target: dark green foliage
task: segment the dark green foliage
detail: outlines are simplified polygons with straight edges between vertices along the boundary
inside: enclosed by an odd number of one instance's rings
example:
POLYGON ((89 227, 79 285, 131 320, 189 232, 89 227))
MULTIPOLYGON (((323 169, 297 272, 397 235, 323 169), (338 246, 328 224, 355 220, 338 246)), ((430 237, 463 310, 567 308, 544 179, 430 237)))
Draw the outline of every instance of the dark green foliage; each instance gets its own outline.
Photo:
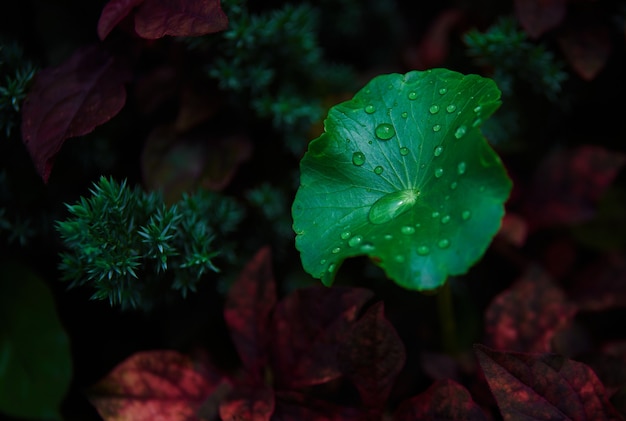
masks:
POLYGON ((556 59, 553 54, 540 44, 535 44, 529 41, 526 34, 518 28, 514 20, 510 18, 501 18, 484 33, 473 30, 465 34, 464 40, 468 47, 468 54, 476 59, 478 64, 490 66, 494 69, 492 77, 502 91, 505 97, 513 94, 516 82, 523 81, 533 88, 535 93, 545 95, 550 101, 556 101, 561 90, 561 85, 567 79, 567 74, 562 70, 564 65, 556 59))
POLYGON ((108 299, 111 305, 120 305, 124 308, 142 308, 148 310, 157 303, 168 289, 178 290, 184 298, 190 291, 194 292, 199 281, 220 271, 213 261, 218 260, 225 265, 234 261, 233 247, 227 243, 228 234, 233 232, 243 215, 237 204, 232 200, 207 191, 200 191, 193 195, 186 195, 177 203, 169 207, 165 205, 160 194, 153 192, 147 193, 138 188, 129 188, 124 180, 121 184, 102 176, 92 189, 90 198, 81 198, 75 205, 66 205, 72 217, 57 223, 57 229, 67 249, 61 256, 62 279, 70 282, 70 287, 88 284, 96 288, 93 299, 108 299))
POLYGON ((325 61, 317 39, 319 10, 306 4, 298 5, 285 4, 278 9, 255 13, 248 10, 247 1, 237 0, 222 1, 222 6, 229 17, 229 28, 221 34, 187 40, 191 49, 197 51, 211 51, 211 60, 206 66, 207 75, 218 82, 220 88, 232 94, 233 102, 240 108, 250 107, 257 116, 271 121, 273 128, 281 134, 287 148, 297 155, 303 151, 306 144, 308 129, 321 118, 325 110, 322 103, 325 96, 353 88, 354 75, 347 67, 325 61))
POLYGON ((32 63, 24 59, 22 50, 18 44, 14 42, 6 42, 0 38, 0 132, 8 138, 15 127, 17 126, 21 104, 25 98, 29 84, 36 72, 36 70, 32 63))

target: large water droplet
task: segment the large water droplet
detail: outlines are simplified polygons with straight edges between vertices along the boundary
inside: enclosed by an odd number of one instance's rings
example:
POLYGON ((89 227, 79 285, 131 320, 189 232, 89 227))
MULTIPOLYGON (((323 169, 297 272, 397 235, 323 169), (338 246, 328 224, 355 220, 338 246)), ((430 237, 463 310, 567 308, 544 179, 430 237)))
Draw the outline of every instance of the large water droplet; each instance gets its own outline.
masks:
POLYGON ((363 238, 361 235, 357 235, 353 237, 348 241, 348 245, 351 247, 355 247, 361 244, 363 240, 363 238))
POLYGON ((371 223, 376 224, 382 224, 387 222, 406 212, 414 206, 420 194, 419 190, 415 189, 407 189, 393 192, 385 195, 378 199, 372 206, 368 216, 371 223))
POLYGON ((456 109, 457 108, 456 105, 452 104, 451 104, 446 107, 446 111, 449 113, 453 113, 456 109))
POLYGON ((388 140, 392 138, 396 134, 395 130, 391 124, 385 123, 383 123, 378 125, 375 129, 375 136, 381 140, 388 140))
POLYGON ((367 105, 364 110, 368 114, 373 114, 376 110, 375 106, 371 105, 367 105))
POLYGON ((455 138, 458 139, 459 139, 464 136, 467 130, 468 129, 464 126, 459 126, 461 127, 458 127, 454 134, 455 138))
POLYGON ((349 231, 345 231, 341 233, 340 236, 342 240, 346 240, 351 237, 351 232, 349 231))
POLYGON ((436 146, 434 150, 434 156, 438 157, 442 154, 443 150, 443 147, 441 146, 436 146))
POLYGON ((443 168, 436 168, 434 174, 436 178, 441 178, 444 172, 443 168))
POLYGON ((352 161, 355 166, 361 166, 365 163, 366 159, 365 155, 361 152, 357 151, 358 152, 354 152, 352 156, 352 161))
POLYGON ((418 95, 416 92, 412 91, 413 92, 409 92, 408 96, 409 100, 413 100, 417 99, 418 95))
POLYGON ((444 249, 449 247, 450 246, 450 242, 448 239, 444 238, 440 240, 439 241, 437 244, 438 247, 444 249))
POLYGON ((417 247, 417 253, 420 255, 424 256, 429 254, 430 253, 430 249, 428 246, 424 245, 417 247))
POLYGON ((406 235, 409 235, 415 233, 415 228, 407 225, 408 226, 405 226, 401 227, 401 232, 406 235))
POLYGON ((471 211, 467 210, 466 210, 462 212, 461 216, 463 220, 469 220, 471 217, 471 211))
POLYGON ((440 108, 439 105, 435 105, 437 104, 430 106, 429 111, 431 114, 435 114, 438 113, 440 108))
POLYGON ((457 167, 457 171, 459 175, 463 175, 466 171, 466 163, 464 162, 460 162, 457 167))
POLYGON ((409 154, 409 149, 406 147, 401 147, 400 150, 400 154, 403 156, 405 156, 409 154))
POLYGON ((433 129, 434 132, 437 132, 441 130, 441 125, 437 124, 435 124, 432 129, 433 129))
POLYGON ((380 175, 383 173, 384 169, 382 166, 376 166, 373 171, 374 171, 375 174, 380 175))

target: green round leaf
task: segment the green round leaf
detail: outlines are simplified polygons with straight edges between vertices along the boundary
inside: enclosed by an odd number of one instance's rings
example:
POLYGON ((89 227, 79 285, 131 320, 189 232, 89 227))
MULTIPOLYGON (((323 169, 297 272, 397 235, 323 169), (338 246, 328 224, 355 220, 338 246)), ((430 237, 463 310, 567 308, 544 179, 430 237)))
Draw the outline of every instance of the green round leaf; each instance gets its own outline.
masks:
POLYGON ((22 418, 47 419, 60 419, 59 406, 69 387, 72 375, 72 366, 69 340, 58 319, 54 305, 52 294, 42 280, 28 269, 13 263, 1 263, 0 271, 0 413, 22 418))
POLYGON ((332 107, 325 122, 325 133, 311 142, 301 162, 301 183, 293 204, 293 226, 304 269, 327 285, 331 285, 342 261, 352 256, 367 255, 383 268, 388 276, 403 287, 420 290, 434 289, 442 285, 448 276, 462 274, 483 255, 500 225, 512 184, 500 160, 478 128, 500 105, 500 92, 493 81, 476 75, 465 75, 444 69, 382 75, 371 81, 350 100, 332 107))

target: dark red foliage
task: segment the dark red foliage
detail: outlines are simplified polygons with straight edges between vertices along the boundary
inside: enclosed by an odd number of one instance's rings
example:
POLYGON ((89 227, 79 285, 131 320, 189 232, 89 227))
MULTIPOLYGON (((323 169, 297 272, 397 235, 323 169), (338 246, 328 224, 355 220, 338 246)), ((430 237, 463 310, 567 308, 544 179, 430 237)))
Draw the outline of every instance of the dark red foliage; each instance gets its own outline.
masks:
POLYGON ((533 38, 537 38, 546 32, 558 26, 564 20, 566 13, 566 0, 515 0, 515 12, 516 16, 524 30, 533 38))
POLYGON ((236 348, 249 377, 258 382, 261 380, 262 371, 268 363, 268 348, 270 337, 270 317, 277 300, 276 296, 275 285, 271 264, 271 252, 269 247, 263 247, 243 270, 238 279, 230 288, 224 310, 224 317, 236 348))
POLYGON ((485 317, 486 329, 486 342, 497 349, 501 349, 532 352, 546 352, 551 351, 551 340, 557 330, 565 326, 574 315, 577 307, 568 301, 563 291, 553 283, 551 279, 538 268, 532 268, 508 289, 496 296, 487 309, 485 317))
POLYGON ((98 34, 100 39, 104 39, 116 25, 132 12, 136 6, 135 17, 135 30, 140 37, 147 39, 157 39, 167 35, 174 36, 198 36, 221 31, 227 28, 228 20, 221 8, 219 0, 111 0, 104 7, 98 23, 98 34))
POLYGON ((220 404, 219 413, 222 421, 269 421, 274 411, 275 401, 274 390, 268 386, 260 386, 253 388, 245 388, 239 387, 224 401, 220 404))
POLYGON ((593 26, 585 27, 579 24, 564 31, 559 37, 559 44, 568 62, 579 76, 586 80, 592 80, 604 67, 610 55, 612 49, 611 45, 611 41, 608 29, 604 26, 593 26))
POLYGON ((46 183, 49 178, 55 158, 66 139, 84 135, 94 130, 98 126, 108 121, 122 109, 126 100, 125 84, 130 78, 130 71, 123 62, 96 45, 80 49, 58 67, 44 69, 37 74, 34 83, 23 105, 22 136, 39 174, 46 183))
POLYGON ((622 419, 610 403, 604 387, 592 370, 586 365, 555 354, 544 353, 537 354, 496 351, 482 345, 475 345, 475 351, 490 388, 497 402, 500 411, 505 421, 512 420, 559 420, 588 421, 618 420, 622 419))
POLYGON ((343 407, 296 392, 276 392, 276 409, 271 421, 374 421, 379 421, 381 417, 376 414, 373 415, 363 410, 352 408, 343 407))
POLYGON ((626 307, 626 258, 623 253, 616 252, 606 254, 602 256, 596 261, 592 263, 584 270, 579 275, 570 291, 571 297, 577 304, 581 310, 592 311, 600 311, 618 307, 626 307))
POLYGON ((530 224, 533 229, 547 226, 579 223, 590 219, 594 215, 597 203, 626 162, 626 155, 608 150, 600 146, 590 145, 584 145, 573 149, 557 150, 548 155, 538 168, 526 201, 525 212, 530 224))
POLYGON ((439 380, 434 383, 424 392, 412 398, 401 403, 393 415, 393 421, 446 421, 450 420, 459 421, 488 421, 483 411, 473 400, 469 392, 460 384, 452 380, 439 380))

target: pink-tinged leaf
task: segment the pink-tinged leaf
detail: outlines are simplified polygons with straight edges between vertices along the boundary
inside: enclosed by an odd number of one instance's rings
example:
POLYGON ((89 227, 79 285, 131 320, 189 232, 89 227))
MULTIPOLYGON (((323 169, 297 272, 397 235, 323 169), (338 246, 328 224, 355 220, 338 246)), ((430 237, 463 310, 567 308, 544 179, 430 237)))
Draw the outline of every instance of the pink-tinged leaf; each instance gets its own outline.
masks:
POLYGON ((588 81, 593 80, 604 67, 610 55, 612 47, 608 28, 604 26, 588 27, 581 27, 581 25, 577 25, 563 32, 558 39, 560 47, 568 62, 579 76, 588 81))
POLYGON ((540 164, 535 174, 533 184, 529 192, 525 213, 532 229, 553 225, 575 224, 589 220, 594 216, 598 202, 607 188, 615 178, 626 162, 626 154, 607 150, 600 146, 590 145, 583 145, 574 149, 554 151, 540 164))
POLYGON ((277 304, 273 319, 274 338, 272 342, 272 364, 276 377, 276 382, 279 387, 294 388, 319 384, 338 378, 342 373, 337 356, 338 347, 354 324, 361 309, 373 296, 373 292, 360 288, 338 287, 329 288, 318 286, 296 290, 277 304))
POLYGON ((473 400, 469 392, 461 385, 451 380, 439 380, 434 383, 423 393, 401 403, 394 413, 392 421, 487 421, 487 417, 483 411, 473 400))
POLYGON ((342 370, 347 377, 351 379, 360 394, 362 402, 368 407, 383 408, 391 391, 396 377, 404 365, 406 356, 404 346, 393 326, 384 316, 384 306, 382 302, 378 302, 368 309, 346 334, 338 349, 338 356, 342 370))
POLYGON ((556 331, 566 325, 576 313, 576 306, 569 302, 564 293, 544 272, 536 268, 532 268, 508 289, 496 296, 487 309, 485 317, 486 329, 486 340, 489 345, 498 349, 504 349, 528 352, 547 352, 551 350, 551 341, 556 331))
POLYGON ((220 404, 219 410, 219 414, 222 421, 269 421, 272 417, 274 410, 275 402, 275 398, 273 389, 267 386, 252 388, 239 387, 220 404))
POLYGON ((108 35, 125 17, 129 15, 132 10, 143 2, 145 0, 110 0, 103 9, 98 22, 97 29, 98 35, 101 40, 104 40, 108 35))
POLYGON ((221 8, 219 0, 144 0, 135 13, 135 30, 140 37, 147 39, 157 39, 167 35, 183 37, 200 36, 225 30, 228 25, 227 17, 221 8))
POLYGON ((339 406, 328 402, 319 400, 303 394, 295 392, 287 392, 283 391, 276 394, 276 406, 272 421, 380 421, 380 415, 376 414, 372 414, 364 410, 339 406))
POLYGON ((617 307, 622 308, 626 307, 626 256, 622 253, 616 252, 606 254, 580 273, 570 291, 570 295, 577 304, 581 310, 590 311, 601 311, 617 307))
POLYGON ((482 369, 502 415, 505 421, 524 420, 549 420, 596 421, 618 420, 622 419, 609 401, 604 387, 593 371, 586 365, 555 354, 532 354, 495 351, 483 345, 475 345, 474 349, 482 369))
POLYGON ((252 260, 248 263, 228 292, 224 312, 224 318, 230 330, 231 336, 248 375, 255 380, 261 380, 262 371, 268 362, 268 346, 270 339, 270 316, 277 302, 275 283, 272 268, 271 249, 266 246, 259 250, 252 260))
POLYGON ((126 100, 125 84, 130 76, 129 69, 122 63, 97 46, 91 46, 79 50, 65 62, 58 67, 45 69, 37 74, 33 85, 23 105, 22 136, 25 144, 41 177, 47 182, 56 156, 66 139, 87 134, 96 127, 108 121, 122 109, 126 100))
POLYGON ((523 29, 528 33, 531 38, 537 38, 552 29, 560 25, 565 17, 566 13, 566 0, 515 0, 515 14, 523 29))
POLYGON ((117 366, 103 379, 93 386, 89 394, 90 400, 104 420, 109 421, 131 420, 136 421, 153 421, 157 419, 171 421, 199 421, 200 419, 196 414, 204 402, 221 383, 220 377, 213 368, 200 366, 190 358, 175 351, 148 351, 136 353, 117 366), (208 377, 207 372, 213 374, 208 377))

